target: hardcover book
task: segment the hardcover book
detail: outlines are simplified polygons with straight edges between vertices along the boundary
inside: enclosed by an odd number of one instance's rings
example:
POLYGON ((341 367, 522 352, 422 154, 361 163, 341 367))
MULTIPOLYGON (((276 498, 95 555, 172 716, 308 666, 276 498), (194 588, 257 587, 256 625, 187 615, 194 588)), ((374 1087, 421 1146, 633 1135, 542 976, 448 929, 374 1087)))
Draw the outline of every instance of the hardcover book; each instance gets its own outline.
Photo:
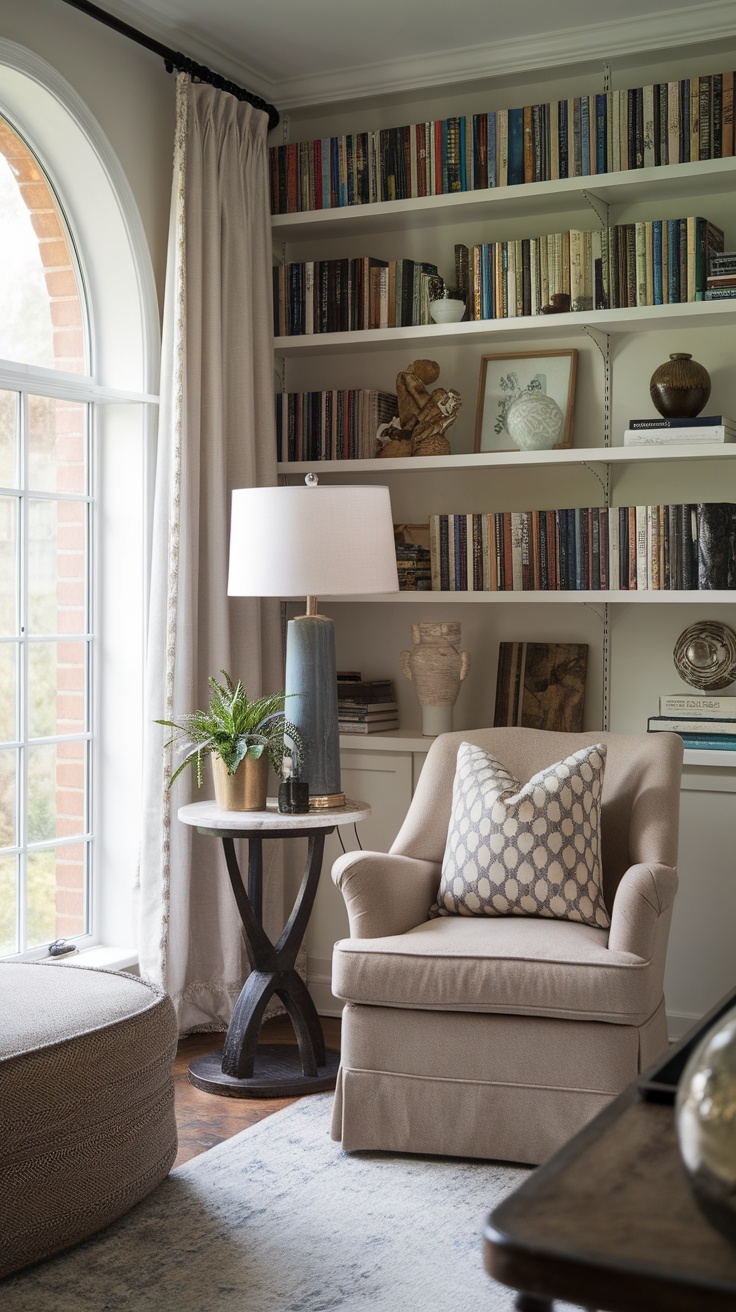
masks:
POLYGON ((725 734, 721 735, 702 733, 680 733, 685 749, 698 750, 709 750, 736 751, 736 735, 725 734))
POLYGON ((699 503, 696 508, 697 540, 697 586, 701 589, 728 589, 736 586, 736 503, 699 503))
POLYGON ((672 717, 659 715, 648 718, 648 732, 674 732, 680 734, 705 733, 709 735, 716 735, 720 737, 724 735, 736 736, 736 717, 719 720, 711 717, 689 716, 672 717))
POLYGON ((555 731, 578 732, 582 731, 588 651, 587 644, 571 644, 506 642, 499 644, 499 654, 494 721, 495 727, 517 725, 555 731))
POLYGON ((659 708, 660 716, 695 716, 702 719, 736 719, 736 696, 692 692, 690 693, 664 694, 659 697, 659 708))

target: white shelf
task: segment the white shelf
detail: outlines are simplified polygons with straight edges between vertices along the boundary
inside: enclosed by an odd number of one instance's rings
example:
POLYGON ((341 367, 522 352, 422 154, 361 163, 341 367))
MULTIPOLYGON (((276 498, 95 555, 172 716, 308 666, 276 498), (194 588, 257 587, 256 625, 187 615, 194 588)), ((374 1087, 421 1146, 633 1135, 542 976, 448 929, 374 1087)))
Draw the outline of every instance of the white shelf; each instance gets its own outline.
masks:
POLYGON ((280 474, 333 473, 352 475, 356 473, 385 474, 404 471, 413 473, 508 467, 599 464, 604 465, 659 461, 690 461, 696 459, 735 459, 736 444, 709 443, 681 445, 652 445, 643 447, 575 448, 522 452, 518 450, 483 453, 469 453, 394 459, 353 459, 280 462, 277 467, 280 474))
MULTIPOLYGON (((379 752, 427 752, 434 741, 434 737, 424 737, 416 731, 399 729, 388 733, 340 735, 340 751, 369 750, 379 752)), ((686 766, 736 768, 736 751, 685 749, 684 762, 686 766)))
POLYGON ((430 344, 435 347, 491 340, 495 337, 552 338, 581 334, 588 328, 607 334, 705 327, 731 326, 736 323, 736 299, 575 312, 550 315, 523 316, 440 325, 427 325, 278 337, 274 339, 275 354, 284 357, 359 353, 430 344))
POLYGON ((660 605, 736 605, 736 590, 703 590, 681 591, 659 590, 616 590, 561 590, 529 591, 403 591, 380 594, 357 594, 319 597, 321 602, 332 604, 341 603, 372 603, 422 605, 432 604, 451 605, 482 604, 564 604, 627 605, 631 604, 660 605))
POLYGON ((359 734, 339 734, 340 750, 364 750, 368 749, 385 752, 427 752, 433 741, 434 737, 424 737, 418 732, 399 729, 385 733, 359 734))
POLYGON ((513 218, 537 214, 547 220, 551 215, 587 209, 586 195, 603 205, 617 206, 644 201, 687 197, 689 201, 701 196, 731 191, 734 185, 735 159, 727 158, 482 190, 272 216, 274 240, 293 241, 398 232, 470 221, 513 218))

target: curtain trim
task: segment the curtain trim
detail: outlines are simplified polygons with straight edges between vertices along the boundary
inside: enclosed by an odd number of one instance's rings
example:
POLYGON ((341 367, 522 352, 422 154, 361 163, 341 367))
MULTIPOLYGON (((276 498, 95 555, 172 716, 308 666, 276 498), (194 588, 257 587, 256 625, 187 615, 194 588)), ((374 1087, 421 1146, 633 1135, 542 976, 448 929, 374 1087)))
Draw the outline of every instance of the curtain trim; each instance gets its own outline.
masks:
MULTIPOLYGON (((176 115, 174 165, 177 182, 176 205, 175 310, 174 349, 175 372, 173 394, 173 455, 170 489, 167 578, 164 719, 173 720, 178 606, 182 462, 184 415, 185 339, 186 329, 186 168, 189 77, 180 73, 176 80, 176 115)), ((161 866, 162 876, 161 969, 165 979, 168 962, 170 919, 171 870, 170 866, 172 805, 168 782, 173 771, 173 750, 170 745, 163 753, 162 848, 161 866)))

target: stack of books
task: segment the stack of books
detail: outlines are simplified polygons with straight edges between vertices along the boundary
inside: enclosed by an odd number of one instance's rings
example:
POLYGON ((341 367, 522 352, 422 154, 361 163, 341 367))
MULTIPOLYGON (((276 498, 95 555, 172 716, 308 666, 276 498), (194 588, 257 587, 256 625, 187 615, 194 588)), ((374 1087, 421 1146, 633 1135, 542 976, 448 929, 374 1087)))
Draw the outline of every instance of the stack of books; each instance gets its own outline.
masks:
POLYGON ((276 395, 277 460, 288 461, 376 458, 377 440, 379 429, 398 415, 397 395, 373 389, 351 389, 316 392, 282 393, 276 395))
POLYGON ((680 735, 687 748, 732 751, 736 750, 736 696, 728 696, 690 693, 662 695, 659 700, 660 715, 648 718, 648 732, 674 732, 680 735))
POLYGON ((432 587, 431 564, 431 553, 429 548, 418 544, 396 543, 397 568, 399 583, 399 589, 405 591, 430 591, 432 587))
POLYGON ((655 419, 632 419, 624 433, 624 446, 666 445, 712 443, 724 443, 736 441, 736 421, 724 415, 701 416, 687 418, 667 419, 660 416, 655 419))
POLYGON ((432 590, 450 591, 701 590, 736 588, 736 502, 673 505, 598 507, 477 514, 442 514, 429 516, 432 590))
POLYGON ((705 295, 705 300, 712 300, 731 299, 736 297, 736 251, 726 252, 722 251, 711 255, 710 266, 705 295))
POLYGON ((271 209, 278 214, 422 197, 717 158, 734 154, 734 72, 726 72, 524 106, 276 146, 271 149, 271 209))
POLYGON ((361 734, 387 732, 399 728, 398 707, 395 698, 392 680, 363 680, 359 672, 337 672, 338 701, 338 719, 340 733, 361 734))

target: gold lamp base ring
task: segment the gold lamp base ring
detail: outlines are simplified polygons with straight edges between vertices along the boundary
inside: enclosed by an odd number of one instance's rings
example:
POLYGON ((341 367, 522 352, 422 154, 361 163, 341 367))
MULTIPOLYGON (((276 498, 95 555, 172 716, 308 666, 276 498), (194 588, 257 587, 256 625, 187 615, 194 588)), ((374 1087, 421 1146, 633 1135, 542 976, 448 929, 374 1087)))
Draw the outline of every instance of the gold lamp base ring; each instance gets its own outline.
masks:
POLYGON ((345 793, 334 793, 332 794, 312 795, 309 799, 309 804, 310 810, 345 807, 346 801, 345 793))

